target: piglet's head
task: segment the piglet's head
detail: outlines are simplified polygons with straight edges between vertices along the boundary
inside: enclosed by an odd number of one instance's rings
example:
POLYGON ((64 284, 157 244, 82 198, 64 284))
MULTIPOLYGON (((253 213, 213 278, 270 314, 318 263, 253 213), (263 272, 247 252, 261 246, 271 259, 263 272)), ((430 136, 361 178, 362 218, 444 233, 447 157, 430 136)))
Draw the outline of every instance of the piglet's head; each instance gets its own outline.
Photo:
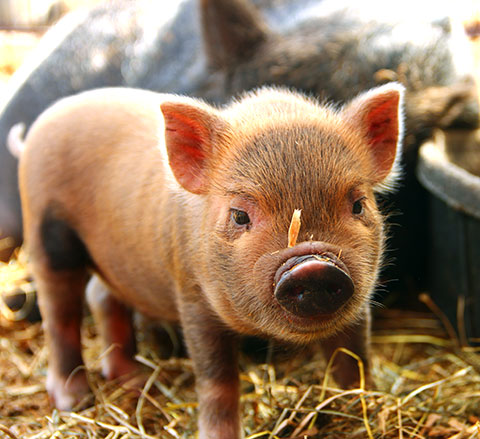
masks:
POLYGON ((161 106, 165 121, 165 137, 170 166, 177 181, 184 189, 194 194, 195 215, 188 220, 197 256, 194 270, 206 300, 222 321, 239 332, 271 336, 290 341, 303 342, 330 335, 356 320, 368 304, 376 283, 384 245, 384 223, 375 201, 375 192, 388 190, 397 178, 402 125, 401 108, 403 89, 400 85, 390 84, 362 94, 339 111, 289 91, 265 88, 251 94, 221 111, 197 101, 166 102, 161 106), (294 246, 288 247, 288 230, 294 209, 301 209, 301 227, 294 246))

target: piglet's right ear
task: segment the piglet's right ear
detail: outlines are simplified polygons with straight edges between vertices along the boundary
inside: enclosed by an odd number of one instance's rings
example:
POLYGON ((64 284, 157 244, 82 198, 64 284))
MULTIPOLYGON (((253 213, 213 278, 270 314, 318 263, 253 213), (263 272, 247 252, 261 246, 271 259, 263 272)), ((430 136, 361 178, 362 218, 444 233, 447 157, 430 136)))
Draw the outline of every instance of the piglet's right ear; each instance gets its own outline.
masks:
POLYGON ((199 194, 207 193, 208 187, 208 176, 215 144, 221 136, 222 132, 226 129, 226 123, 215 109, 195 101, 165 102, 161 104, 161 110, 163 114, 165 123, 165 135, 166 147, 170 166, 176 179, 181 186, 192 193, 199 194))

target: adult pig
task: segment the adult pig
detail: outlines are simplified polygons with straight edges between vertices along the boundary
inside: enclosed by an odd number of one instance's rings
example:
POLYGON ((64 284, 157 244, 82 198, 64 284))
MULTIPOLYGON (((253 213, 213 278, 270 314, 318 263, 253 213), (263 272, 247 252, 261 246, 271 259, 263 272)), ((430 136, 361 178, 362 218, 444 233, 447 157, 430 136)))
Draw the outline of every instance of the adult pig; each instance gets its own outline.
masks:
MULTIPOLYGON (((199 438, 235 439, 240 437, 239 394, 235 334, 249 334, 303 344, 319 340, 328 357, 340 345, 360 355, 369 381, 369 301, 376 284, 384 246, 384 227, 374 194, 391 186, 396 177, 402 124, 399 114, 403 88, 393 83, 362 94, 339 111, 289 91, 266 88, 246 95, 239 101, 219 110, 197 100, 132 89, 99 89, 61 100, 39 117, 28 132, 20 159, 20 183, 26 243, 38 289, 39 301, 50 351, 47 388, 59 409, 70 409, 89 388, 82 362, 80 332, 83 296, 89 270, 93 270, 110 291, 91 301, 110 349, 104 367, 111 379, 133 369, 133 336, 128 307, 134 307, 150 317, 181 323, 194 368, 199 401, 199 438), (288 235, 290 220, 295 209, 301 209, 301 227, 297 238, 288 235)), ((335 377, 342 386, 359 385, 357 362, 347 356, 339 361, 335 377)))
MULTIPOLYGON (((13 244, 0 250, 0 258, 5 260, 22 240, 20 207, 17 189, 16 163, 2 145, 11 126, 21 121, 29 125, 40 112, 60 97, 100 86, 125 85, 207 98, 211 101, 224 102, 234 94, 264 84, 288 85, 319 97, 342 103, 349 96, 386 80, 397 79, 407 86, 406 131, 407 156, 412 163, 416 155, 415 145, 430 132, 431 126, 444 126, 459 120, 468 124, 476 120, 466 102, 470 87, 457 82, 459 77, 451 54, 461 52, 458 47, 451 49, 452 37, 440 6, 436 3, 429 10, 428 19, 412 22, 411 9, 419 16, 418 3, 393 5, 379 1, 361 2, 354 9, 344 10, 346 4, 352 8, 352 2, 309 0, 254 0, 255 7, 246 0, 194 0, 163 2, 161 10, 155 0, 120 0, 112 4, 104 4, 89 12, 77 12, 66 17, 42 41, 35 58, 14 76, 11 95, 6 99, 0 118, 0 236, 14 237, 13 244), (390 11, 390 18, 385 17, 385 11, 390 11)), ((422 193, 411 172, 407 172, 406 189, 401 192, 400 209, 405 211, 398 241, 394 246, 405 250, 406 272, 413 270, 416 278, 423 270, 422 259, 425 251, 418 247, 425 235, 425 203, 423 199, 409 199, 422 193)))

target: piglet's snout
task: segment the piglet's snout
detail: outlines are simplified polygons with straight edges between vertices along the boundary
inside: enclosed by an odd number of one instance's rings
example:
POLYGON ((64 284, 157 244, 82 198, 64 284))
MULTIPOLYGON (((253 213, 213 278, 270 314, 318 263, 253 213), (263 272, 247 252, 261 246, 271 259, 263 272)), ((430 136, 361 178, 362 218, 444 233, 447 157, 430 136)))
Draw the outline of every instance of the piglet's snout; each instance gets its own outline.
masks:
POLYGON ((290 258, 278 270, 275 277, 275 287, 274 291, 275 297, 282 308, 296 316, 306 318, 319 318, 332 314, 344 305, 354 293, 354 284, 347 271, 340 267, 335 258, 322 255, 304 255, 290 258))

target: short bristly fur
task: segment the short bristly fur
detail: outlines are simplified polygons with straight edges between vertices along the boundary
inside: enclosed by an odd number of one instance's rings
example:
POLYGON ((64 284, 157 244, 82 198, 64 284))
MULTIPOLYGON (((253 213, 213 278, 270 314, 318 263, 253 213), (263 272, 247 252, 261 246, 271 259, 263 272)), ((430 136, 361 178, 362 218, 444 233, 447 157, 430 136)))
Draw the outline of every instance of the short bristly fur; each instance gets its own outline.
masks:
MULTIPOLYGON (((327 356, 341 345, 357 353, 365 364, 366 380, 370 382, 368 344, 370 298, 376 283, 384 245, 383 219, 377 208, 374 193, 396 174, 401 128, 399 113, 402 91, 399 85, 390 85, 362 94, 339 112, 291 91, 265 88, 249 94, 224 109, 216 109, 198 100, 129 89, 107 89, 91 91, 60 101, 40 116, 28 133, 23 148, 17 138, 15 148, 20 152, 20 181, 26 238, 50 351, 47 388, 58 408, 70 409, 88 389, 81 353, 80 330, 84 292, 90 270, 96 274, 88 290, 88 298, 107 344, 114 346, 105 357, 103 372, 113 379, 135 368, 133 357, 135 346, 129 306, 157 319, 181 323, 195 370, 200 408, 199 421, 200 438, 237 439, 240 435, 238 373, 236 363, 235 333, 259 335, 304 344, 318 339, 327 356), (353 294, 337 311, 314 318, 299 317, 281 307, 274 293, 275 275, 288 260, 307 254, 328 254, 342 266, 354 285, 353 294), (295 245, 287 249, 288 230, 293 210, 302 209, 302 224, 295 245)), ((359 380, 356 363, 351 358, 339 357, 335 377, 342 386, 354 386, 359 380)))

